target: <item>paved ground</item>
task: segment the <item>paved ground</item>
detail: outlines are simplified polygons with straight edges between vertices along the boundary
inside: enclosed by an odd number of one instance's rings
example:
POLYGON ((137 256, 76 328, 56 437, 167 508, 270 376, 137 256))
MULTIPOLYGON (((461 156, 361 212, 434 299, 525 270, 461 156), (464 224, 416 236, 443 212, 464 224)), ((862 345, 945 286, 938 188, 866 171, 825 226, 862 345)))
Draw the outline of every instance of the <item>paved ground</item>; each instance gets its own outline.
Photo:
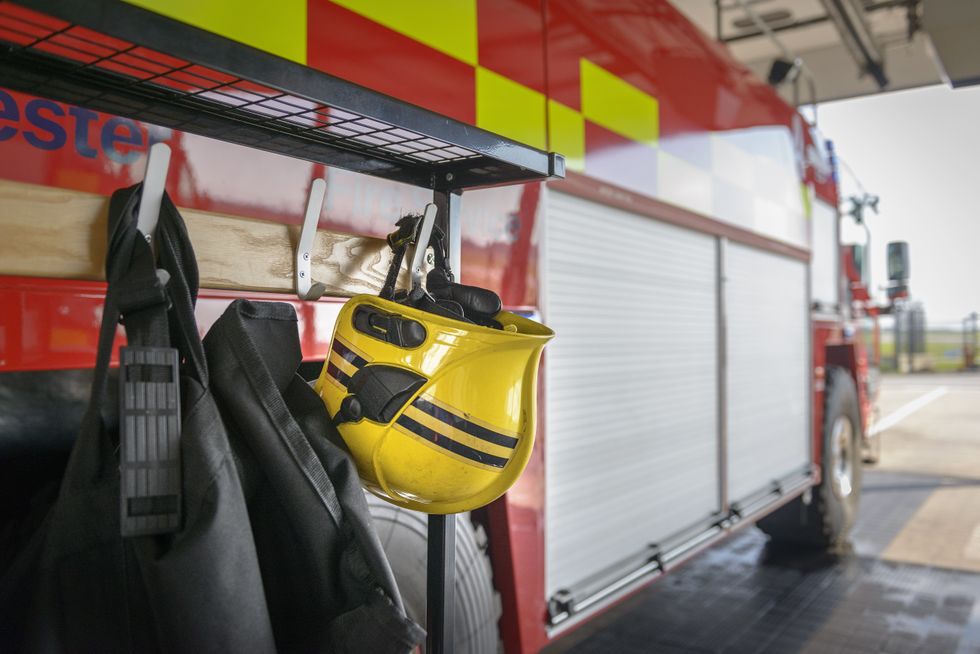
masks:
POLYGON ((866 470, 859 519, 849 550, 835 555, 772 550, 761 533, 752 529, 715 548, 568 637, 555 651, 582 653, 764 652, 781 653, 863 652, 980 654, 980 375, 886 377, 880 402, 883 445, 880 463, 866 470))
POLYGON ((911 518, 882 553, 883 559, 980 572, 980 376, 973 375, 889 377, 880 402, 882 419, 887 420, 889 415, 903 415, 903 406, 922 406, 883 431, 882 456, 876 471, 930 475, 937 478, 937 483, 911 518))

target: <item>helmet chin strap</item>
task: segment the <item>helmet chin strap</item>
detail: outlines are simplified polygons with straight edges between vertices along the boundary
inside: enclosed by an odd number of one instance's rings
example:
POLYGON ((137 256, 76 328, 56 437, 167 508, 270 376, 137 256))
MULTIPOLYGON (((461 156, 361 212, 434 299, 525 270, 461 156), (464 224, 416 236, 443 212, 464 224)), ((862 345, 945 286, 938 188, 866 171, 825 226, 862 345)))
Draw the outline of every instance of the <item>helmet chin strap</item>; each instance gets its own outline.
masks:
POLYGON ((422 281, 426 250, 432 240, 435 239, 436 255, 436 266, 446 267, 445 252, 439 251, 443 245, 442 235, 434 226, 437 209, 435 204, 429 203, 422 214, 412 214, 404 216, 396 222, 397 229, 388 235, 386 240, 393 253, 384 285, 378 295, 384 299, 394 300, 398 278, 407 248, 414 244, 413 254, 410 262, 411 290, 410 295, 417 300, 425 294, 422 281))
POLYGON ((442 316, 497 329, 503 328, 494 318, 502 309, 499 295, 489 290, 456 283, 448 261, 445 235, 435 223, 438 207, 431 203, 426 206, 423 214, 406 215, 396 222, 398 229, 387 236, 387 242, 394 253, 379 297, 442 316), (395 290, 405 253, 412 246, 412 256, 409 266, 411 285, 408 290, 395 290), (426 250, 431 246, 434 252, 434 266, 423 283, 426 250))

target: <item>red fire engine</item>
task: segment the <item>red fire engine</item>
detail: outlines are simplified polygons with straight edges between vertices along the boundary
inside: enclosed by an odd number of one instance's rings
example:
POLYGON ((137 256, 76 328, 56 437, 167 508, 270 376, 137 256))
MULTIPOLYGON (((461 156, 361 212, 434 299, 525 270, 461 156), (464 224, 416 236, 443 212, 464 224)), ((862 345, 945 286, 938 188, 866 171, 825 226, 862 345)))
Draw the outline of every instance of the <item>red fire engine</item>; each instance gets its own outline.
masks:
MULTIPOLYGON (((239 8, 222 0, 194 3, 132 0, 144 9, 524 144, 565 155, 567 179, 469 191, 459 217, 463 282, 497 290, 507 308, 543 319, 558 335, 545 354, 539 397, 538 440, 525 474, 504 497, 458 523, 457 635, 472 652, 502 640, 506 651, 532 653, 741 527, 757 523, 776 540, 829 546, 843 540, 854 520, 860 488, 860 451, 868 445, 874 397, 852 281, 843 274, 835 171, 820 135, 797 112, 664 0, 464 0, 448 3, 298 0, 239 8)), ((231 249, 300 221, 310 179, 325 178, 328 190, 319 229, 380 239, 403 212, 423 206, 432 191, 355 173, 204 136, 45 97, 0 87, 0 385, 29 398, 8 430, 46 424, 38 388, 92 366, 103 291, 99 237, 62 239, 65 216, 95 215, 113 190, 140 181, 149 144, 166 141, 174 152, 167 192, 206 239, 208 225, 221 225, 231 249)), ((305 303, 257 273, 253 283, 205 283, 197 313, 202 334, 234 296, 266 297, 292 302, 300 315, 304 355, 313 368, 325 359, 341 296, 305 303)), ((378 503, 378 527, 411 610, 424 611, 424 518, 378 503)), ((0 43, 24 44, 16 30, 47 20, 24 3, 1 2, 0 43)), ((237 265, 246 277, 254 264, 245 248, 237 265)), ((25 449, 31 438, 3 435, 25 449)))

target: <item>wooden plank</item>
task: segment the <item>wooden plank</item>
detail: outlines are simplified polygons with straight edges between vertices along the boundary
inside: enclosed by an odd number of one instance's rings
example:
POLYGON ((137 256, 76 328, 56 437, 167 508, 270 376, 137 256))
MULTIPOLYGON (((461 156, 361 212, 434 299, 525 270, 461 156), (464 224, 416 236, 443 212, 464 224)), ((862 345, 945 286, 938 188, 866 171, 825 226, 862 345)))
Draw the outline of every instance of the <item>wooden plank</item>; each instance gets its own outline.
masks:
MULTIPOLYGON (((0 180, 0 274, 67 279, 104 280, 108 197, 99 195, 4 180, 0 180)), ((300 225, 288 225, 190 209, 181 209, 198 260, 201 286, 207 288, 294 293, 293 249, 299 240, 300 225)), ((383 284, 392 255, 384 240, 320 230, 317 234, 312 254, 312 279, 325 284, 329 296, 349 296, 359 293, 377 293, 383 284)), ((402 284, 407 282, 407 270, 403 270, 402 284)))

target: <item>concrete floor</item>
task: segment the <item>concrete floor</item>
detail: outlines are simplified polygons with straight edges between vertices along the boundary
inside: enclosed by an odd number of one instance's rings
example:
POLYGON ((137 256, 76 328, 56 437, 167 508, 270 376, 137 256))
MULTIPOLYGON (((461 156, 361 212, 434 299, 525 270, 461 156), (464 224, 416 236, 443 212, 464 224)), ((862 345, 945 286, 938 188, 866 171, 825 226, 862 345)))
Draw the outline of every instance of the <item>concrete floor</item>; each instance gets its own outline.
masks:
POLYGON ((859 519, 846 552, 835 554, 773 550, 762 533, 752 528, 711 550, 565 638, 552 651, 581 653, 704 652, 859 652, 980 654, 980 375, 951 375, 886 376, 881 396, 882 453, 878 464, 865 469, 859 519))
POLYGON ((934 476, 941 480, 882 554, 882 559, 980 572, 980 374, 888 377, 880 401, 882 419, 924 398, 927 403, 883 431, 882 452, 876 471, 934 476))

